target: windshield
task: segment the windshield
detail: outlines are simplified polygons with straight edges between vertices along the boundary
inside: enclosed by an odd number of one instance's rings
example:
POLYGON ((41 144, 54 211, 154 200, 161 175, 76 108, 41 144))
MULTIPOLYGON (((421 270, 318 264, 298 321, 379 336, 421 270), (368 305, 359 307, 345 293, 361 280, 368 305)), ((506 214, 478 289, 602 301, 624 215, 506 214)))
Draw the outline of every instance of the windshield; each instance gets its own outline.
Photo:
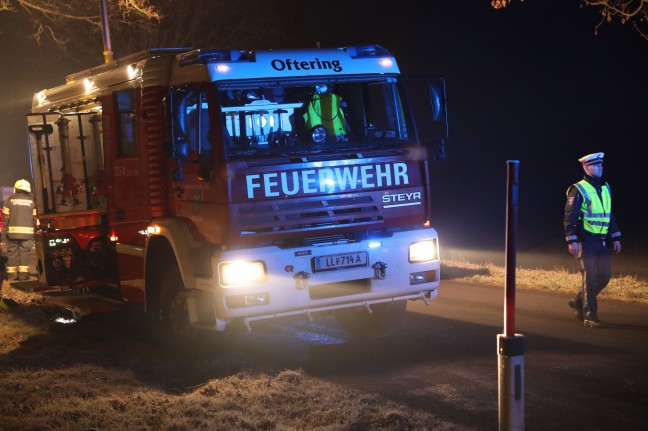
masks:
POLYGON ((218 92, 222 115, 224 140, 228 159, 256 156, 301 154, 341 150, 360 150, 370 148, 401 146, 408 138, 408 128, 395 78, 383 77, 379 79, 346 82, 317 82, 281 84, 244 86, 231 83, 226 86, 220 85, 218 92))

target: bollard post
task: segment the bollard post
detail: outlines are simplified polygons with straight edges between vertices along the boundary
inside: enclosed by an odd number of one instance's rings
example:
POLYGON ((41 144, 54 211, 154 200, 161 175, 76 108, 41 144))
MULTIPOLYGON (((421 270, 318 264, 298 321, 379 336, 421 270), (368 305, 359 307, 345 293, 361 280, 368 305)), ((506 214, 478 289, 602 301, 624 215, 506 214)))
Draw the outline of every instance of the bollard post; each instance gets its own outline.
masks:
POLYGON ((506 246, 504 314, 504 334, 498 334, 497 339, 498 363, 498 383, 499 397, 498 401, 499 413, 499 431, 524 430, 524 336, 515 332, 515 281, 516 259, 517 212, 518 200, 518 173, 519 161, 510 159, 507 163, 508 170, 507 178, 506 246))

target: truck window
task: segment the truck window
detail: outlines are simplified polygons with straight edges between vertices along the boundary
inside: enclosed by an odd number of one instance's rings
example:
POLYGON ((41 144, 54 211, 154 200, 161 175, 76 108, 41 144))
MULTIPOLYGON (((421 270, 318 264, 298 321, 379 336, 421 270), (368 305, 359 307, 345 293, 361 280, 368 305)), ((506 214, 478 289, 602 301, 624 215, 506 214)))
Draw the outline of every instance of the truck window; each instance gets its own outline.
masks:
POLYGON ((115 97, 116 101, 119 133, 120 138, 119 143, 119 152, 120 156, 133 156, 137 155, 137 145, 136 122, 135 109, 134 92, 131 90, 120 91, 115 93, 115 97))
POLYGON ((402 103, 396 78, 386 77, 381 79, 335 81, 273 82, 265 86, 256 84, 220 84, 218 90, 221 112, 223 136, 229 158, 300 153, 358 150, 373 148, 401 146, 408 141, 408 134, 411 129, 408 125, 409 118, 402 103))
POLYGON ((172 101, 173 129, 172 133, 174 142, 184 142, 187 146, 187 156, 203 155, 211 151, 211 143, 209 138, 210 128, 210 124, 207 98, 204 91, 181 89, 173 92, 170 99, 172 101))
POLYGON ((200 180, 207 181, 211 179, 213 171, 213 158, 212 145, 210 137, 211 129, 208 103, 206 93, 200 90, 187 87, 173 90, 168 97, 171 120, 171 131, 174 157, 178 159, 187 159, 194 162, 198 160, 199 166, 196 177, 200 180))

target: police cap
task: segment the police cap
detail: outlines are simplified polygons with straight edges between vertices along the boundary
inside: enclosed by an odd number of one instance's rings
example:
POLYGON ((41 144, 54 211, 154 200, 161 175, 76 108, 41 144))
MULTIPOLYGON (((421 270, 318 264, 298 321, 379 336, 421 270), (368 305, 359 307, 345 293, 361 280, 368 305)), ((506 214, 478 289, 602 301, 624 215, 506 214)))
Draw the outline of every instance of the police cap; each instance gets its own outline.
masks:
POLYGON ((580 162, 585 166, 586 166, 603 163, 604 153, 602 152, 599 152, 590 154, 584 156, 577 160, 580 162))

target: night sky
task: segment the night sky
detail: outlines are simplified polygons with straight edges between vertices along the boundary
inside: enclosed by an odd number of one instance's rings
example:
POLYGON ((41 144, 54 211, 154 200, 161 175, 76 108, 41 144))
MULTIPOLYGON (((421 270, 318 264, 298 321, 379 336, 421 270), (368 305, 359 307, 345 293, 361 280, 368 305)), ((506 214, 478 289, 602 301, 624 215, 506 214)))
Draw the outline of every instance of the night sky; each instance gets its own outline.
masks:
MULTIPOLYGON (((442 246, 504 249, 507 160, 519 160, 518 250, 543 251, 567 254, 562 239, 562 220, 566 188, 583 177, 578 158, 592 152, 605 151, 605 177, 611 184, 616 215, 624 236, 624 253, 647 254, 648 229, 643 228, 646 191, 643 167, 648 153, 648 44, 630 26, 614 22, 601 26, 598 36, 593 35, 599 18, 593 8, 580 8, 578 0, 525 0, 498 11, 491 8, 489 0, 462 0, 428 1, 425 10, 414 6, 414 2, 333 0, 325 2, 304 2, 297 11, 299 24, 292 30, 291 40, 284 47, 337 46, 368 42, 382 44, 395 55, 404 74, 438 74, 446 77, 450 126, 446 161, 432 163, 433 199, 433 224, 439 231, 442 246)), ((2 94, 0 101, 0 184, 10 185, 20 176, 29 176, 24 115, 36 90, 63 83, 67 71, 52 67, 42 53, 6 31, 6 18, 0 17, 0 49, 5 60, 0 71, 2 94)))

